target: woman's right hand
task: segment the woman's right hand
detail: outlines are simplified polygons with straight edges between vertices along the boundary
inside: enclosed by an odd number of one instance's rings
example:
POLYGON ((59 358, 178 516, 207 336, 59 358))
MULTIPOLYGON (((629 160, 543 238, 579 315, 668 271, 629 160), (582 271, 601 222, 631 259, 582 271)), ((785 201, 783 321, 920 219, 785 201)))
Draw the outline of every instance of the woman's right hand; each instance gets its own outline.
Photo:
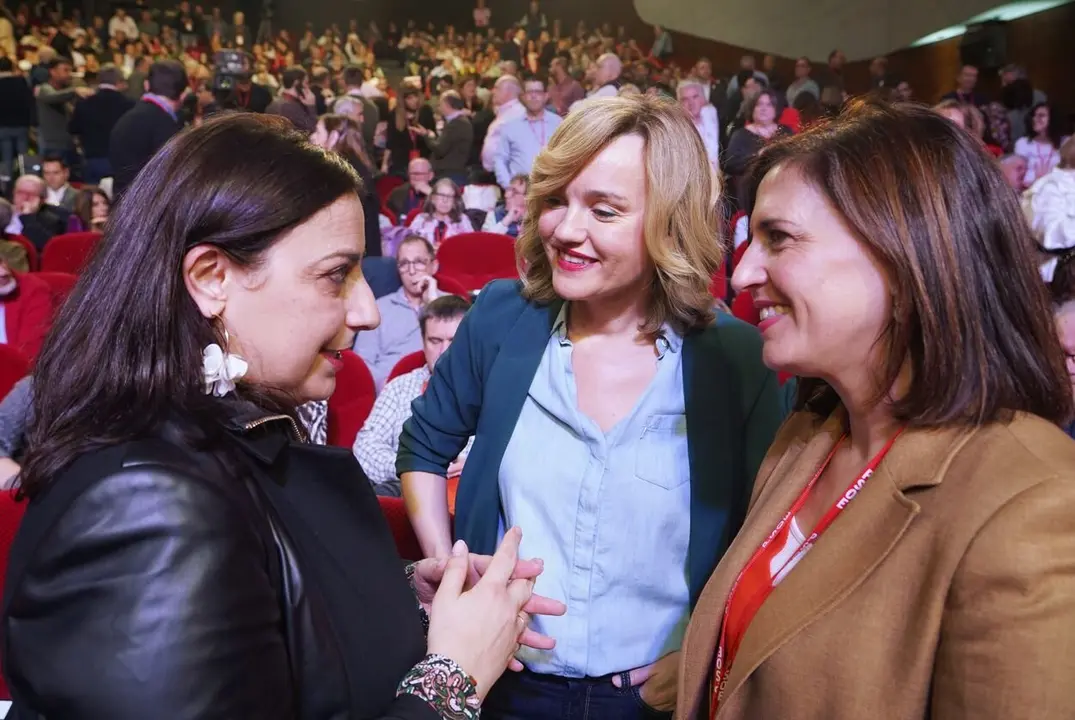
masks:
POLYGON ((521 530, 513 527, 506 535, 482 578, 469 589, 465 588, 469 566, 469 552, 461 539, 454 546, 437 593, 433 601, 428 634, 428 652, 445 656, 455 661, 475 680, 479 697, 484 699, 494 683, 503 673, 519 648, 519 639, 530 619, 522 609, 531 598, 534 582, 527 579, 511 580, 517 561, 521 530))

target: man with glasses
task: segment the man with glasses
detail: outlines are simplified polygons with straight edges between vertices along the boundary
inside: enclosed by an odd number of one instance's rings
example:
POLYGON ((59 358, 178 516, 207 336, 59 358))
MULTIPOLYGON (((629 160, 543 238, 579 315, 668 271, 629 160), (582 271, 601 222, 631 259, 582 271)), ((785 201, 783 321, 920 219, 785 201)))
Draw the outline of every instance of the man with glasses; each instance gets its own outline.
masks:
POLYGON ((439 271, 432 244, 424 236, 410 235, 402 240, 397 251, 397 265, 402 283, 400 289, 377 300, 381 321, 375 330, 358 333, 353 350, 367 363, 379 392, 396 363, 404 356, 423 349, 422 338, 418 318, 423 307, 442 295, 433 276, 439 271))
POLYGON ((422 206, 432 191, 431 185, 434 175, 433 167, 429 160, 422 158, 415 158, 408 164, 408 182, 392 190, 385 204, 397 215, 401 222, 406 215, 414 209, 422 206))
POLYGON ((548 98, 544 81, 539 77, 530 77, 524 81, 522 101, 526 113, 523 117, 510 121, 504 126, 501 138, 494 151, 494 163, 497 182, 506 189, 516 175, 529 175, 535 158, 546 145, 561 122, 560 116, 547 108, 548 98))

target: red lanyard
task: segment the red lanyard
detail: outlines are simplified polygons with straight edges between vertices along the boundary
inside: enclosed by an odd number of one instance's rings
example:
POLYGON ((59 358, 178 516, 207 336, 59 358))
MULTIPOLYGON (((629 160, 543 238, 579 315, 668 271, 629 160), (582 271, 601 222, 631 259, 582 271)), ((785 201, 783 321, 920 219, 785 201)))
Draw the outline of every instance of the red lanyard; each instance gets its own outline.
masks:
POLYGON ((815 485, 831 461, 847 434, 841 436, 806 487, 766 540, 760 545, 739 575, 732 587, 726 602, 719 644, 717 649, 712 687, 710 718, 715 718, 734 659, 741 641, 755 615, 775 587, 774 580, 802 557, 862 489, 903 430, 899 429, 820 520, 802 545, 777 569, 772 568, 772 560, 785 549, 792 519, 802 508, 815 485))
POLYGON ((541 126, 541 133, 540 138, 535 128, 535 122, 531 121, 527 121, 531 130, 535 137, 539 139, 542 149, 545 145, 546 135, 546 126, 545 119, 544 116, 540 122, 541 126))

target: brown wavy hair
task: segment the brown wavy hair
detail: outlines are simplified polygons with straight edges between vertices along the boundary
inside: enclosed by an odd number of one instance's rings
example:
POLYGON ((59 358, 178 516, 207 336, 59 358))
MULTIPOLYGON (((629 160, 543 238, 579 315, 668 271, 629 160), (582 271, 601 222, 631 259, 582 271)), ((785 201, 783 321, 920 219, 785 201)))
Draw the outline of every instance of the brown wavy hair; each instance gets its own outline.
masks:
POLYGON ((552 271, 537 224, 547 199, 560 193, 608 145, 622 136, 639 135, 645 142, 644 156, 638 160, 646 167, 645 245, 654 268, 651 303, 641 332, 654 336, 666 322, 680 334, 708 326, 714 321, 713 298, 708 291, 714 274, 724 261, 726 243, 719 220, 720 181, 711 168, 700 136, 685 112, 671 99, 640 95, 588 100, 567 116, 533 164, 526 216, 515 249, 526 298, 544 304, 558 299, 553 286, 552 271))
MULTIPOLYGON (((890 277, 894 315, 879 340, 886 350, 883 365, 876 369, 877 401, 884 400, 905 367, 910 369, 911 384, 902 396, 889 399, 895 419, 913 427, 972 426, 1007 420, 1021 410, 1063 425, 1072 416, 1073 402, 1062 350, 1053 326, 1050 298, 1038 272, 1033 235, 997 163, 978 140, 929 108, 910 104, 889 104, 857 99, 840 117, 763 148, 754 165, 748 182, 747 209, 751 213, 763 178, 776 167, 793 167, 827 199, 890 277)), ((840 402, 834 389, 821 379, 801 378, 795 407, 828 416, 840 402)))

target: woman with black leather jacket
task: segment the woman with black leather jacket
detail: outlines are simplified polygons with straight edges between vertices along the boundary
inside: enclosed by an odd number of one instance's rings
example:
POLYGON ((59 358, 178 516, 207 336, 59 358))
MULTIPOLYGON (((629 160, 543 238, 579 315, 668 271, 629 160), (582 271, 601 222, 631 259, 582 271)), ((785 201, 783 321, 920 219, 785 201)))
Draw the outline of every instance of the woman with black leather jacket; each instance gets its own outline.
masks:
POLYGON ((306 445, 293 411, 298 404, 331 396, 342 350, 351 347, 355 331, 377 326, 377 308, 359 267, 364 245, 359 181, 345 160, 313 146, 275 117, 244 114, 218 117, 171 140, 143 170, 117 207, 102 244, 62 311, 35 368, 35 395, 19 489, 30 502, 13 547, 4 590, 2 666, 14 700, 13 717, 56 720, 123 719, 471 718, 521 643, 548 648, 552 641, 525 629, 530 612, 563 612, 563 606, 531 594, 541 562, 516 560, 520 531, 509 529, 496 557, 473 556, 460 544, 447 562, 423 561, 404 571, 373 493, 349 451, 306 445))

